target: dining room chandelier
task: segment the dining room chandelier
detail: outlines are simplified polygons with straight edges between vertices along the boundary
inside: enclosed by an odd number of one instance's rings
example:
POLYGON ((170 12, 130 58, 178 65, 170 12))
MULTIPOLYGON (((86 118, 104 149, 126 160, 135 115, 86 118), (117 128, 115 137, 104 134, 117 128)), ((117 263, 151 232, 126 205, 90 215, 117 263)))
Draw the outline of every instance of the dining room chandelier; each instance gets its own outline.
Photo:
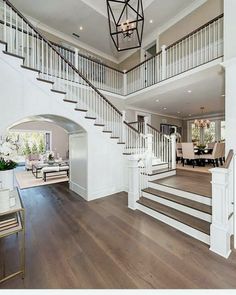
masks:
MULTIPOLYGON (((211 123, 209 119, 196 119, 194 122, 196 128, 210 128, 210 123, 211 123)), ((203 116, 204 110, 205 108, 203 107, 200 108, 201 110, 203 116)))
POLYGON ((144 22, 144 13, 142 0, 107 0, 107 6, 109 26, 110 35, 117 50, 122 51, 141 47, 143 34, 144 22))

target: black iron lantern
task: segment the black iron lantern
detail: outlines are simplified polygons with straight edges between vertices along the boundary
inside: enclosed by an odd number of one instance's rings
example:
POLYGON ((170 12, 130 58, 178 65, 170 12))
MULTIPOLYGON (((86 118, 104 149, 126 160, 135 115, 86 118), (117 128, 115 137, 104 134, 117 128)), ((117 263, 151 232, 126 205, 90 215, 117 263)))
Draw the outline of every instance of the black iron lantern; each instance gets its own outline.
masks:
POLYGON ((120 51, 137 48, 141 46, 143 34, 144 22, 144 16, 143 5, 142 0, 107 0, 107 5, 108 15, 110 34, 113 41, 118 51, 120 51))

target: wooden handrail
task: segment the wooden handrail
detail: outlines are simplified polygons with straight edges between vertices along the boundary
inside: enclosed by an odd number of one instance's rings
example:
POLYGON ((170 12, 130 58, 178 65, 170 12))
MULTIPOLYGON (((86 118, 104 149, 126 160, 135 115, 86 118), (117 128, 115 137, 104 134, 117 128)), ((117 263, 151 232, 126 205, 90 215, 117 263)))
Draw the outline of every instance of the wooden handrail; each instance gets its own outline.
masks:
POLYGON ((229 152, 224 165, 223 167, 226 169, 229 169, 231 162, 234 156, 234 152, 232 148, 229 152))
POLYGON ((7 0, 2 0, 7 3, 7 5, 11 7, 13 11, 17 14, 23 19, 25 23, 27 23, 30 28, 35 31, 44 42, 55 51, 60 58, 66 63, 83 79, 94 91, 98 93, 101 98, 108 103, 121 117, 122 115, 122 113, 105 97, 89 80, 80 73, 76 67, 63 56, 52 43, 43 36, 38 30, 38 29, 33 26, 30 21, 27 20, 24 15, 7 0))
MULTIPOLYGON (((124 72, 115 68, 111 66, 107 65, 104 63, 92 58, 80 53, 78 53, 78 55, 86 59, 101 65, 105 67, 118 72, 122 74, 124 74, 124 72)), ((54 42, 50 42, 55 46, 61 48, 64 50, 66 50, 74 54, 75 54, 75 51, 65 47, 61 45, 54 42)))
POLYGON ((140 132, 130 125, 128 125, 130 124, 124 121, 123 122, 123 123, 134 131, 139 134, 141 134, 141 132, 140 132))

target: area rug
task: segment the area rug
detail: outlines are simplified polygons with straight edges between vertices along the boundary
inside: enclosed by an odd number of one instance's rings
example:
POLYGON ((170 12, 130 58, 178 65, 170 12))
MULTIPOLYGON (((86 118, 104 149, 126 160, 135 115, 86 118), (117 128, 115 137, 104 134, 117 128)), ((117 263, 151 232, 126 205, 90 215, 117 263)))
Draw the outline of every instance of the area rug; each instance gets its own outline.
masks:
POLYGON ((31 171, 18 171, 16 172, 15 173, 15 177, 17 182, 20 189, 23 189, 35 187, 39 186, 52 184, 56 183, 69 181, 69 178, 64 174, 66 173, 60 174, 50 174, 50 177, 48 177, 46 182, 44 182, 42 178, 40 178, 36 179, 32 173, 31 171))

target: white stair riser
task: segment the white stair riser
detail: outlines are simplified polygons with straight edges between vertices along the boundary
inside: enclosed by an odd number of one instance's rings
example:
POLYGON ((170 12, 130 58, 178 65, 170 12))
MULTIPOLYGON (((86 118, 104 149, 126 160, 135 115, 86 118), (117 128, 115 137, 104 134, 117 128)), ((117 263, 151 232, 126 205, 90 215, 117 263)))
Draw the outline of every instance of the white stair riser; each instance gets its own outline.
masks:
POLYGON ((158 170, 165 169, 169 168, 168 164, 164 163, 161 163, 157 165, 153 165, 152 167, 152 171, 157 171, 158 170))
POLYGON ((0 44, 0 49, 1 53, 2 51, 6 51, 6 45, 1 43, 0 44))
POLYGON ((169 193, 181 197, 204 204, 212 206, 211 205, 211 198, 206 197, 192 193, 187 192, 173 188, 166 186, 158 184, 151 182, 149 182, 149 187, 154 189, 169 193))
POLYGON ((148 177, 148 180, 151 181, 152 181, 165 178, 168 177, 176 175, 176 171, 174 170, 175 171, 171 171, 167 172, 154 175, 148 177))
POLYGON ((155 211, 147 207, 137 203, 136 209, 137 209, 164 223, 169 225, 182 232, 207 244, 208 246, 210 243, 210 239, 209 235, 206 234, 189 226, 182 223, 165 215, 155 211))
POLYGON ((147 198, 153 201, 155 201, 159 203, 169 207, 180 211, 190 215, 206 221, 211 223, 212 218, 211 215, 188 207, 184 205, 176 203, 158 196, 155 196, 151 194, 144 192, 143 193, 143 197, 147 198))

